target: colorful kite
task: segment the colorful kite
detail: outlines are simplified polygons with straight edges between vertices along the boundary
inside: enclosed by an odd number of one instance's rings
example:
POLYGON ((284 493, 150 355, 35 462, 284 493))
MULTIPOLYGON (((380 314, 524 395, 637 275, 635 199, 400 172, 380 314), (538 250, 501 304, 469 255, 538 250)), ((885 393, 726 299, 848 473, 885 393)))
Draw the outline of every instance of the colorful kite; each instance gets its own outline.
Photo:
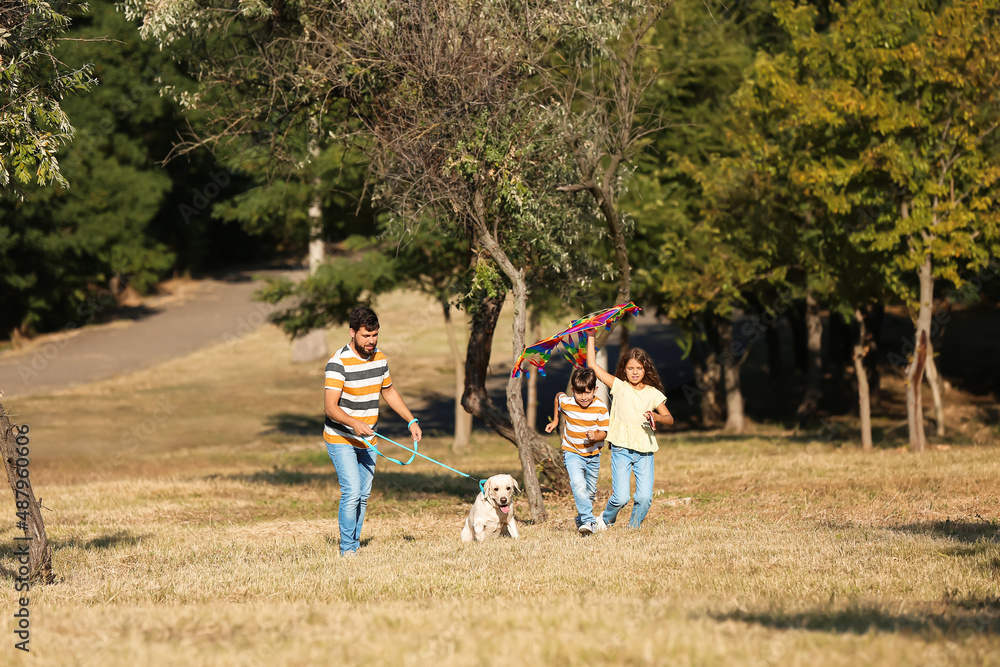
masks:
POLYGON ((541 375, 545 376, 544 366, 550 359, 553 353, 561 344, 564 348, 563 355, 577 368, 586 367, 586 332, 603 327, 608 330, 626 314, 638 315, 641 309, 632 302, 629 302, 589 314, 573 322, 566 330, 526 348, 517 359, 511 375, 516 378, 525 368, 526 363, 537 368, 541 375))

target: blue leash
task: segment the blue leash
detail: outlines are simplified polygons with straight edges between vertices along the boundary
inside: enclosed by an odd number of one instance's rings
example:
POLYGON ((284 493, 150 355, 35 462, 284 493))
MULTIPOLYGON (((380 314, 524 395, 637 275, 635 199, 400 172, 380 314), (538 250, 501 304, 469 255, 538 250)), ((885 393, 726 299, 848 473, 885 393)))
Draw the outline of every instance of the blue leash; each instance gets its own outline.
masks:
POLYGON ((406 462, 387 456, 380 451, 372 441, 367 438, 362 438, 377 455, 387 459, 399 465, 403 466, 411 464, 415 457, 419 456, 457 474, 470 479, 478 483, 481 492, 486 496, 485 485, 485 480, 477 478, 457 470, 417 451, 418 447, 418 443, 414 441, 411 449, 375 431, 374 435, 391 443, 411 453, 411 457, 406 462))

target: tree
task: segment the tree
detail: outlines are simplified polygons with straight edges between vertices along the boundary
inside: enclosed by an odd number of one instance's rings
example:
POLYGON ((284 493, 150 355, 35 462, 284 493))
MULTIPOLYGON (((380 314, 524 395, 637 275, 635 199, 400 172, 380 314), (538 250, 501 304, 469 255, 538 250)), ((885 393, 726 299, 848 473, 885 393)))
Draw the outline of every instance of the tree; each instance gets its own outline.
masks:
MULTIPOLYGON (((166 42, 181 35, 207 46, 213 43, 208 35, 233 34, 256 48, 221 50, 204 68, 203 81, 217 94, 193 100, 205 110, 228 94, 227 113, 219 113, 229 137, 264 126, 271 138, 278 137, 304 112, 347 110, 349 132, 369 158, 376 205, 394 212, 396 237, 429 224, 445 225, 470 238, 476 255, 474 284, 484 306, 508 290, 513 295, 515 356, 523 347, 527 304, 532 288, 558 272, 564 285, 572 285, 574 271, 590 264, 578 241, 585 227, 572 207, 569 216, 555 214, 565 203, 555 185, 579 182, 553 141, 553 115, 542 106, 544 86, 536 75, 562 43, 595 24, 608 36, 620 31, 621 22, 632 17, 642 3, 538 3, 527 5, 498 1, 478 3, 407 0, 385 4, 359 0, 332 7, 321 3, 271 7, 264 3, 244 3, 237 7, 204 0, 193 3, 130 3, 131 11, 143 14, 146 33, 166 42), (214 84, 221 81, 236 82, 234 93, 214 84), (245 71, 268 73, 267 77, 238 76, 245 71)), ((540 520, 546 516, 535 474, 535 456, 553 480, 566 477, 550 447, 525 425, 519 378, 512 378, 507 391, 508 417, 491 408, 479 367, 492 339, 492 330, 472 334, 467 362, 465 407, 518 446, 533 515, 540 520)), ((473 316, 474 326, 496 324, 493 316, 473 316)))
MULTIPOLYGON (((444 2, 402 2, 383 13, 360 6, 330 19, 341 20, 347 14, 356 24, 331 30, 343 45, 343 35, 358 34, 362 37, 343 46, 351 55, 351 63, 366 63, 366 71, 331 72, 329 78, 340 77, 371 138, 371 160, 376 169, 377 194, 396 214, 406 229, 428 219, 456 226, 488 259, 479 262, 479 288, 495 293, 511 289, 514 305, 514 355, 524 348, 528 301, 532 282, 541 276, 527 262, 541 252, 544 267, 557 267, 572 276, 568 241, 579 228, 555 214, 555 206, 541 201, 555 194, 550 170, 561 162, 548 133, 549 126, 522 89, 537 56, 529 48, 549 25, 527 8, 525 16, 513 13, 502 2, 474 6, 444 2)), ((534 520, 545 520, 546 514, 535 470, 535 435, 525 421, 520 377, 511 378, 507 387, 507 403, 534 520)), ((504 424, 491 411, 480 409, 478 416, 495 428, 504 424)), ((463 403, 475 413, 482 405, 466 399, 463 403)))
MULTIPOLYGON (((157 220, 167 215, 176 227, 171 191, 179 188, 181 176, 165 171, 157 163, 169 149, 178 116, 176 106, 160 96, 158 79, 177 85, 183 83, 168 57, 139 39, 135 27, 108 5, 98 5, 91 14, 79 17, 67 36, 71 39, 56 46, 55 57, 69 66, 95 61, 90 73, 102 84, 85 96, 66 99, 61 107, 73 117, 76 128, 74 144, 61 148, 57 156, 63 174, 75 184, 71 189, 55 183, 47 187, 27 183, 20 191, 23 197, 10 196, 0 200, 0 237, 0 296, 7 307, 0 317, 0 327, 24 334, 86 324, 111 305, 127 286, 144 293, 175 265, 176 256, 161 238, 157 220)), ((183 176, 208 180, 210 170, 185 172, 183 176)), ((206 246, 204 236, 194 236, 206 246)))
POLYGON ((722 199, 747 172, 743 164, 726 165, 724 173, 716 173, 718 158, 738 153, 733 140, 735 109, 730 97, 739 87, 761 38, 761 15, 745 4, 710 5, 699 0, 680 0, 673 4, 669 18, 661 20, 651 29, 658 52, 658 73, 646 96, 667 125, 650 136, 650 149, 639 156, 623 207, 635 222, 635 237, 629 248, 639 299, 687 331, 687 349, 695 367, 696 383, 683 388, 688 401, 700 401, 703 425, 721 425, 723 410, 717 394, 724 393, 730 408, 726 417, 730 428, 739 429, 742 421, 739 369, 746 357, 742 350, 733 351, 732 335, 734 306, 748 307, 744 295, 768 277, 768 248, 754 245, 749 220, 757 210, 753 196, 724 211, 722 199), (713 181, 724 185, 715 193, 708 182, 713 181))
MULTIPOLYGON (((50 3, 26 0, 0 3, 0 78, 5 81, 0 93, 0 194, 20 191, 16 183, 27 184, 34 179, 40 186, 55 182, 65 185, 56 156, 58 148, 72 137, 73 128, 59 104, 66 92, 89 89, 88 65, 74 71, 62 65, 53 54, 57 39, 70 24, 66 14, 71 3, 50 3), (11 168, 16 181, 10 182, 11 168)), ((29 577, 51 583, 54 579, 51 569, 51 556, 39 502, 35 497, 28 474, 27 459, 27 428, 15 429, 0 404, 0 449, 21 520, 19 524, 29 547, 29 577)), ((0 228, 0 248, 10 242, 10 234, 0 228)))
POLYGON ((757 68, 775 113, 794 131, 813 130, 815 160, 791 173, 795 183, 835 215, 852 216, 874 209, 877 213, 851 234, 851 241, 873 252, 891 252, 891 260, 885 267, 887 285, 910 306, 915 329, 905 368, 910 446, 915 452, 926 448, 920 387, 926 370, 933 365, 934 287, 938 279, 961 285, 964 273, 985 266, 1000 244, 1000 222, 995 185, 1000 178, 1000 33, 997 28, 1000 5, 994 0, 939 5, 913 1, 886 4, 870 1, 831 6, 830 26, 818 31, 816 8, 784 0, 775 4, 777 17, 791 39, 790 52, 759 60, 757 68))
MULTIPOLYGON (((654 49, 649 43, 652 30, 673 2, 654 3, 621 8, 619 15, 582 15, 578 34, 566 37, 567 44, 555 51, 552 60, 543 71, 543 79, 557 117, 559 130, 572 156, 576 169, 577 182, 560 186, 562 192, 587 192, 605 223, 612 245, 618 280, 616 304, 630 301, 632 280, 625 226, 618 199, 626 187, 623 168, 636 158, 651 134, 660 129, 652 117, 659 117, 661 110, 647 107, 645 97, 657 74, 654 49)), ((606 339, 608 332, 600 332, 599 343, 606 339)))
POLYGON ((0 454, 3 458, 9 484, 14 494, 18 528, 23 531, 23 538, 14 538, 20 541, 18 548, 27 551, 28 559, 26 571, 13 573, 19 580, 38 581, 48 584, 55 581, 51 563, 51 552, 41 512, 41 502, 34 494, 29 473, 30 431, 26 425, 17 425, 10 422, 8 415, 0 404, 0 454))
POLYGON ((44 2, 40 0, 8 0, 0 4, 0 78, 5 82, 0 91, 0 193, 19 192, 18 184, 23 185, 34 182, 42 186, 54 182, 68 188, 68 183, 62 175, 57 157, 58 149, 73 137, 73 126, 61 106, 62 98, 69 93, 89 90, 94 82, 91 76, 91 66, 67 67, 54 54, 60 38, 69 27, 71 10, 82 5, 71 0, 44 2))

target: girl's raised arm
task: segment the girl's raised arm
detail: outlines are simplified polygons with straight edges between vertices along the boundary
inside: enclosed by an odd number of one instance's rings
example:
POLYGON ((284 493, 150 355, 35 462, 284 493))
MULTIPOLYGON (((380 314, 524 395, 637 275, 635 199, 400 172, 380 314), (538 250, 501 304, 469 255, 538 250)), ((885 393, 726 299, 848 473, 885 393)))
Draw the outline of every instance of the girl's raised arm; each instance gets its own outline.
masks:
POLYGON ((596 359, 596 353, 595 340, 594 336, 587 334, 587 363, 589 367, 593 369, 598 379, 610 389, 614 382, 615 377, 606 370, 598 365, 596 359))

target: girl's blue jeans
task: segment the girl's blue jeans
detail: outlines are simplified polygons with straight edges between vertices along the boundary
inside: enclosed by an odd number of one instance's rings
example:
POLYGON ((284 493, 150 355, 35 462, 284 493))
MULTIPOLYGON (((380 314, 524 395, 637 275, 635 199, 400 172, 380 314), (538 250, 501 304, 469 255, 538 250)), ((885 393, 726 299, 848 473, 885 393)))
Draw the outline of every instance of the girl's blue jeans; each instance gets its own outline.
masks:
POLYGON ((619 511, 628 503, 631 485, 631 477, 634 473, 636 483, 636 490, 633 498, 634 503, 629 522, 630 529, 640 527, 651 505, 654 480, 654 457, 652 453, 643 453, 610 445, 611 463, 612 493, 602 515, 603 520, 609 526, 615 523, 619 511))
POLYGON ((577 528, 586 523, 592 523, 596 522, 593 512, 593 502, 596 492, 600 463, 600 453, 587 457, 571 452, 562 450, 563 457, 570 481, 571 488, 577 510, 576 523, 577 528))
POLYGON ((357 551, 360 545, 360 537, 368 499, 371 493, 375 466, 375 454, 371 450, 358 448, 348 444, 327 444, 328 453, 335 466, 341 489, 338 515, 340 534, 340 552, 357 551))

